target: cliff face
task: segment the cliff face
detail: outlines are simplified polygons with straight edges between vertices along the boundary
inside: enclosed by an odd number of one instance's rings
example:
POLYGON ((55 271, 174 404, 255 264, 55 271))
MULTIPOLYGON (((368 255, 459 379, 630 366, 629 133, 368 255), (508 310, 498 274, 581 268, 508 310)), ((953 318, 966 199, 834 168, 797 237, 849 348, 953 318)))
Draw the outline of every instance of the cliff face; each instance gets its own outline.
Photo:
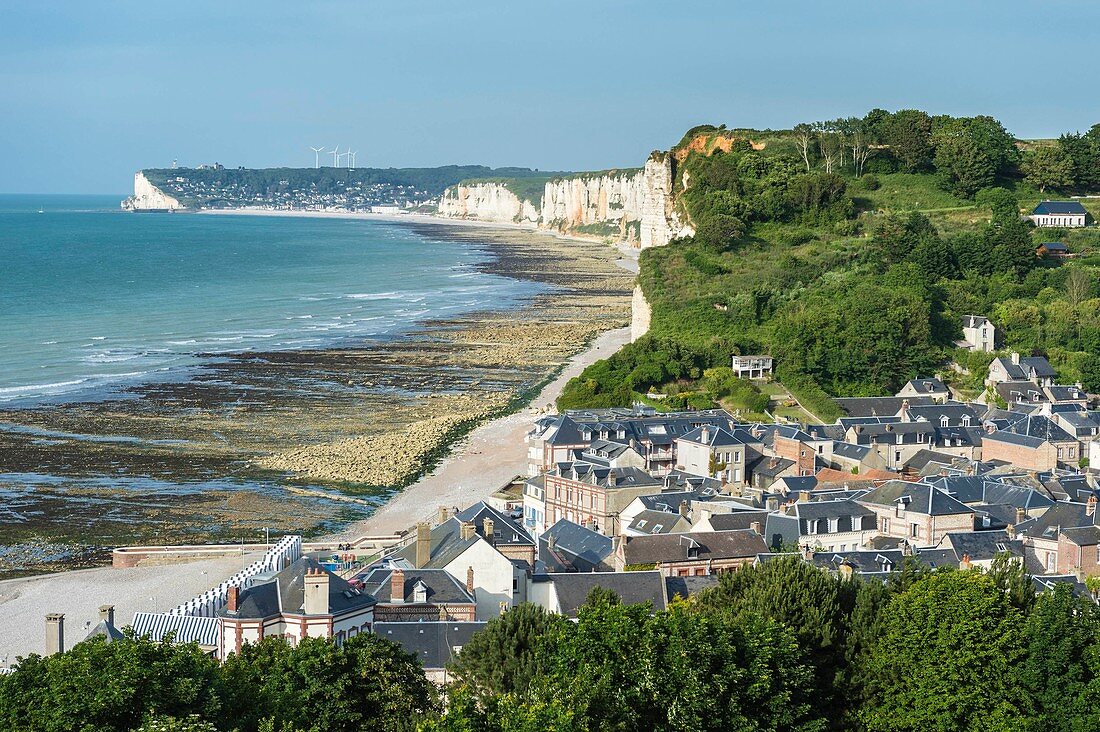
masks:
POLYGON ((633 290, 631 308, 630 338, 632 342, 637 340, 646 334, 650 330, 652 312, 651 308, 643 293, 641 287, 636 285, 633 290))
POLYGON ((527 200, 522 200, 504 184, 495 182, 462 184, 446 189, 439 203, 439 214, 447 217, 497 222, 528 223, 538 223, 540 215, 534 204, 527 200))
POLYGON ((666 245, 672 238, 691 235, 693 231, 676 212, 673 196, 674 160, 669 154, 654 153, 641 170, 578 174, 551 180, 545 184, 541 204, 537 206, 529 200, 522 200, 503 183, 489 182, 462 184, 448 188, 440 200, 439 213, 443 216, 494 222, 527 223, 568 233, 608 236, 631 243, 640 248, 666 245))
POLYGON ((134 179, 134 194, 123 201, 121 205, 123 209, 132 211, 143 210, 177 210, 185 208, 178 200, 166 194, 150 182, 142 172, 137 172, 134 179))

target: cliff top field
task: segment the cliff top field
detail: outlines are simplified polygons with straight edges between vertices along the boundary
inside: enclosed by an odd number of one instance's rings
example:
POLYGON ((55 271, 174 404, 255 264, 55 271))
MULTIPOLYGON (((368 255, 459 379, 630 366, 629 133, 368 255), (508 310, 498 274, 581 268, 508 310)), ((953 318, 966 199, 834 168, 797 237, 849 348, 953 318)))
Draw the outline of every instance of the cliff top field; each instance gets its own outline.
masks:
MULTIPOLYGON (((988 358, 954 350, 962 314, 986 314, 1004 332, 1006 349, 1048 355, 1064 381, 1082 381, 1092 392, 1100 388, 1100 261, 1097 229, 1035 230, 1022 217, 1040 200, 1100 192, 1100 124, 1085 134, 1069 133, 1054 141, 1020 143, 992 117, 956 118, 911 110, 874 110, 864 117, 800 125, 786 131, 729 130, 710 126, 693 127, 669 153, 674 169, 674 205, 696 234, 641 253, 639 282, 653 310, 649 334, 571 381, 558 404, 562 408, 626 405, 653 390, 667 394, 666 407, 726 405, 746 409, 755 398, 731 398, 727 367, 730 354, 765 352, 777 357, 777 376, 816 416, 830 420, 839 414, 829 396, 891 395, 909 379, 940 371, 953 359, 971 368, 972 377, 951 377, 958 387, 976 397, 988 358), (1064 264, 1035 256, 1035 248, 1044 241, 1065 241, 1076 257, 1064 264)), ((1100 217, 1100 198, 1081 200, 1094 217, 1100 217)))

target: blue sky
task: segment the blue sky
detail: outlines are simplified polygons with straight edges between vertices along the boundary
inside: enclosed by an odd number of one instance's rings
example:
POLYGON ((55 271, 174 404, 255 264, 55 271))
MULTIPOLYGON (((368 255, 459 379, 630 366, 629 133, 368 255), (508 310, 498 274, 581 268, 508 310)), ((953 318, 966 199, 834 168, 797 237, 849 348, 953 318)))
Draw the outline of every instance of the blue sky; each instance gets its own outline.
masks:
POLYGON ((1100 122, 1094 73, 1100 2, 974 2, 795 1, 707 2, 488 1, 484 2, 207 2, 0 2, 0 192, 127 192, 136 168, 219 161, 230 166, 312 165, 310 146, 354 146, 360 167, 475 163, 575 170, 638 165, 652 149, 669 147, 691 125, 706 123, 751 127, 788 127, 797 122, 863 113, 873 107, 917 107, 950 114, 993 114, 1021 137, 1051 136, 1100 122))

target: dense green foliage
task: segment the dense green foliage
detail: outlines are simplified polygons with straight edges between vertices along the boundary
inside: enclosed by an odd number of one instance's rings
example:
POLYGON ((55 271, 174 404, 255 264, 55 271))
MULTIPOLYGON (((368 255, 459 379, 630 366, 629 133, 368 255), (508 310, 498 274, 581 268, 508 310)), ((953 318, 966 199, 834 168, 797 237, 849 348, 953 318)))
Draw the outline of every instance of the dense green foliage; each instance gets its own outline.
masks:
POLYGON ((514 607, 469 641, 455 661, 443 705, 414 658, 381 638, 361 634, 339 647, 327 640, 307 639, 295 647, 271 637, 218 665, 192 645, 175 646, 130 638, 120 642, 88 641, 60 655, 23 659, 12 675, 0 677, 0 729, 70 732, 302 732, 378 730, 497 731, 695 730, 916 732, 925 730, 1081 732, 1094 729, 1100 716, 1100 609, 1064 584, 1037 597, 1018 563, 999 556, 989 571, 930 570, 909 560, 884 581, 839 578, 791 555, 721 576, 717 585, 656 612, 648 605, 622 605, 610 591, 593 590, 574 622, 532 606, 514 607))
POLYGON ((21 661, 14 674, 0 678, 0 729, 49 732, 126 732, 140 728, 145 732, 205 732, 210 729, 250 732, 350 732, 362 730, 411 730, 436 708, 435 690, 422 674, 418 661, 394 644, 372 635, 358 635, 340 647, 328 641, 309 637, 293 648, 280 638, 268 638, 230 658, 223 667, 192 644, 175 646, 139 639, 110 643, 97 639, 78 644, 70 651, 44 658, 35 655, 21 661))
POLYGON ((487 685, 469 677, 451 690, 452 705, 431 730, 855 730, 903 732, 923 730, 1094 730, 1100 711, 1097 674, 1100 669, 1100 614, 1092 601, 1077 599, 1067 585, 1034 599, 1029 580, 1011 563, 989 572, 929 571, 910 564, 884 582, 840 579, 793 558, 781 559, 723 576, 717 587, 653 615, 647 606, 622 607, 604 598, 590 598, 575 623, 553 623, 544 635, 530 634, 524 644, 545 667, 526 687, 486 693, 487 685), (1018 587, 1030 590, 1021 603, 1018 587))
POLYGON ((985 314, 1002 330, 1005 348, 1048 356, 1065 380, 1078 380, 1097 370, 1100 351, 1100 257, 1083 257, 1064 265, 1035 256, 1038 242, 1063 239, 1086 254, 1100 239, 1087 232, 1034 231, 1020 216, 1023 202, 1038 200, 1039 190, 1096 190, 1100 182, 1100 124, 1084 135, 1066 134, 1057 143, 1021 153, 1013 137, 994 118, 933 116, 918 110, 873 110, 864 117, 799 125, 788 134, 766 133, 767 146, 748 144, 750 136, 711 127, 696 128, 674 152, 677 205, 696 228, 694 237, 642 252, 639 282, 653 310, 649 335, 590 367, 566 386, 559 408, 625 406, 649 392, 694 394, 680 406, 705 407, 721 402, 696 382, 706 369, 727 365, 731 354, 768 353, 776 357, 776 377, 816 416, 829 422, 839 414, 829 397, 891 395, 908 380, 942 370, 955 356, 963 314, 985 314), (699 135, 726 136, 727 143, 691 144, 699 135), (1060 156, 1055 174, 1048 164, 1050 155, 1060 156))

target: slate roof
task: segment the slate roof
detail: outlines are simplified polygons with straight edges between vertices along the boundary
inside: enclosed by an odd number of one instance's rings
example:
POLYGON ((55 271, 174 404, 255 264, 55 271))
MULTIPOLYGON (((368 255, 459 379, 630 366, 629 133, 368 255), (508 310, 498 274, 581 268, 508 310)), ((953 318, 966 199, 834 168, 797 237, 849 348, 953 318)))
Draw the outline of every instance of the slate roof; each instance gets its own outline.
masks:
POLYGON ((651 486, 661 488, 662 482, 641 468, 633 467, 626 467, 610 468, 582 462, 561 462, 554 468, 555 474, 563 478, 600 486, 609 490, 620 488, 646 487, 651 486), (608 478, 613 478, 613 486, 608 478))
POLYGON ((1010 538, 1005 530, 993 531, 955 532, 948 532, 941 540, 939 548, 951 548, 960 562, 964 556, 969 556, 972 561, 986 561, 991 560, 998 554, 1006 552, 1016 557, 1024 557, 1023 544, 1020 540, 1010 538))
POLYGON ((909 400, 910 407, 935 403, 933 397, 915 396, 913 397, 869 397, 837 398, 833 400, 848 417, 894 416, 899 412, 904 401, 909 400))
POLYGON ((1087 214, 1087 211, 1081 203, 1077 201, 1042 201, 1033 210, 1032 215, 1076 215, 1087 214))
POLYGON ((1002 430, 1013 434, 1037 438, 1041 440, 1056 442, 1074 441, 1074 437, 1060 427, 1048 417, 1040 415, 1027 415, 1023 418, 1002 430))
POLYGON ((1096 602, 1096 600, 1085 584, 1078 579, 1075 575, 1032 575, 1031 580, 1037 594, 1055 589, 1059 584, 1066 584, 1070 586, 1074 595, 1081 598, 1096 602))
POLYGON ((951 465, 958 457, 950 454, 937 452, 930 449, 920 449, 904 464, 907 468, 919 472, 928 464, 933 463, 945 465, 951 465))
POLYGON ((673 470, 663 478, 663 492, 675 490, 690 491, 695 493, 697 498, 714 495, 720 493, 722 485, 722 481, 714 478, 699 476, 678 470, 673 470))
POLYGON ((690 491, 662 491, 662 492, 635 498, 647 511, 656 511, 668 513, 678 513, 681 502, 686 501, 690 502, 697 499, 698 495, 690 491))
POLYGON ((728 513, 714 514, 709 517, 708 522, 713 531, 725 531, 750 529, 753 523, 758 522, 763 526, 769 514, 768 510, 755 510, 751 511, 735 511, 728 513))
POLYGON ((372 632, 377 635, 401 646, 406 652, 417 656, 423 667, 428 670, 441 670, 455 657, 455 648, 465 646, 474 634, 486 626, 486 622, 460 622, 422 621, 420 622, 378 622, 373 625, 372 632))
POLYGON ((1019 364, 1013 364, 1011 358, 999 357, 995 360, 1004 370, 1010 380, 1029 380, 1033 375, 1037 377, 1056 377, 1056 372, 1045 357, 1036 356, 1034 357, 1019 357, 1019 364))
MULTIPOLYGON (((404 592, 401 602, 412 603, 414 599, 414 591, 417 584, 421 583, 426 587, 426 602, 437 604, 475 603, 476 599, 467 591, 465 586, 443 569, 404 569, 404 592)), ((393 570, 386 568, 370 570, 363 579, 363 590, 372 595, 380 603, 393 603, 391 576, 393 570)))
POLYGON ((990 322, 985 316, 971 315, 962 316, 964 328, 979 328, 989 323, 990 322))
POLYGON ((843 564, 850 566, 855 571, 861 573, 868 573, 889 572, 901 567, 904 559, 903 553, 899 548, 890 550, 861 550, 841 552, 831 552, 827 551, 815 552, 812 557, 811 563, 823 569, 837 570, 843 564))
POLYGON ((952 497, 930 485, 891 480, 872 490, 859 499, 861 503, 869 503, 880 505, 894 506, 899 500, 908 499, 906 510, 931 515, 954 515, 974 512, 969 507, 952 497))
POLYGON ((862 461, 871 451, 871 447, 840 441, 834 441, 833 446, 833 452, 834 456, 840 456, 851 460, 862 461))
POLYGON ((915 379, 909 381, 905 386, 911 388, 919 394, 929 395, 949 392, 947 387, 939 378, 934 377, 923 377, 915 379))
POLYGON ((763 538, 754 531, 736 530, 634 537, 621 537, 624 560, 626 565, 747 558, 768 550, 763 538))
POLYGON ((671 599, 678 596, 684 600, 706 589, 716 586, 719 581, 719 575, 711 575, 684 577, 668 577, 664 578, 667 598, 671 599))
POLYGON ((609 568, 609 559, 613 550, 613 539, 568 520, 560 519, 539 536, 539 558, 553 571, 563 572, 568 571, 591 572, 604 567, 609 568), (549 548, 550 537, 554 539, 555 547, 552 553, 549 548))
POLYGON ((657 414, 644 410, 611 408, 613 409, 571 410, 561 415, 543 418, 537 422, 536 433, 541 429, 544 441, 554 445, 586 445, 596 439, 606 439, 628 444, 633 440, 638 443, 661 445, 670 444, 676 439, 704 424, 732 431, 737 423, 731 415, 723 410, 702 410, 690 412, 667 413, 657 414), (606 438, 601 438, 601 432, 607 432, 606 438), (589 436, 585 438, 586 430, 589 436))
MULTIPOLYGON (((457 558, 473 544, 483 540, 478 533, 468 539, 461 539, 461 523, 455 516, 432 528, 430 532, 429 549, 429 560, 422 568, 435 569, 440 569, 444 568, 457 558)), ((416 541, 410 543, 392 555, 392 559, 400 559, 415 567, 416 561, 416 541)))
POLYGON ((484 502, 481 501, 455 514, 455 518, 461 521, 474 523, 479 534, 484 535, 484 521, 487 517, 493 521, 493 543, 497 545, 518 546, 534 546, 534 541, 518 521, 484 502))
POLYGON ((339 615, 369 607, 375 604, 375 599, 369 594, 355 589, 345 580, 323 568, 312 558, 302 557, 266 580, 256 580, 255 584, 240 590, 237 613, 230 614, 225 606, 217 612, 218 616, 242 619, 263 619, 285 614, 302 614, 304 603, 304 578, 307 570, 320 570, 329 575, 329 612, 333 615, 339 615))
POLYGON ((670 512, 642 510, 628 526, 631 530, 649 535, 674 533, 687 531, 690 527, 690 523, 678 512, 670 512))
POLYGON ((814 476, 786 476, 778 479, 773 487, 773 491, 783 489, 790 493, 797 493, 803 491, 812 491, 818 486, 818 479, 814 476))
POLYGON ((1057 501, 1040 516, 1026 520, 1014 527, 1018 536, 1024 535, 1034 538, 1056 539, 1059 530, 1065 531, 1066 529, 1095 525, 1097 517, 1100 513, 1095 513, 1091 516, 1087 516, 1087 507, 1085 503, 1057 501))
POLYGON ((679 437, 678 439, 697 444, 704 444, 710 447, 718 447, 737 446, 745 444, 745 440, 721 427, 698 427, 679 437), (706 431, 706 440, 702 439, 706 431))
POLYGON ((569 617, 575 617, 578 609, 587 599, 592 589, 598 587, 615 593, 624 604, 636 604, 650 602, 655 611, 665 610, 667 603, 663 578, 659 571, 639 571, 637 572, 607 572, 550 574, 545 577, 553 584, 561 613, 569 617))
POLYGON ((92 629, 84 639, 87 640, 98 637, 104 637, 107 643, 116 642, 125 638, 125 635, 112 624, 105 619, 101 619, 92 629))

